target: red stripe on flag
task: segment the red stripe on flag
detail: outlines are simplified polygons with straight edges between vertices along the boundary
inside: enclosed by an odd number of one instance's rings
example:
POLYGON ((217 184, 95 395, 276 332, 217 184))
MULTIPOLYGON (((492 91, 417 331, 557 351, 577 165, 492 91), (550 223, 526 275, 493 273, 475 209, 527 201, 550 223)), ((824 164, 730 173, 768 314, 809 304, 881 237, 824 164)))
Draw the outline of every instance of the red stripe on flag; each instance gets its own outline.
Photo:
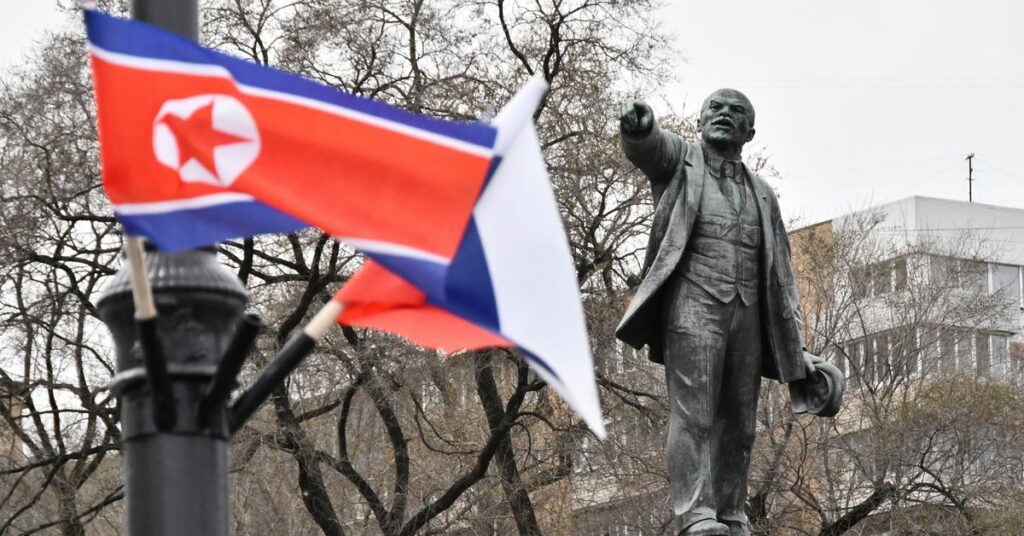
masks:
POLYGON ((153 123, 162 105, 169 100, 208 94, 227 95, 241 102, 256 120, 262 146, 256 160, 226 190, 252 195, 260 201, 318 227, 334 235, 406 245, 448 258, 454 254, 486 175, 490 159, 360 121, 278 99, 243 94, 230 79, 134 69, 112 64, 94 56, 93 61, 105 188, 114 204, 176 200, 226 191, 215 186, 183 182, 176 171, 159 163, 153 149, 153 123))
POLYGON ((334 299, 345 304, 345 309, 337 321, 342 324, 377 329, 401 336, 420 346, 437 349, 447 352, 497 346, 504 347, 514 346, 509 341, 439 308, 426 303, 424 293, 369 259, 363 266, 336 295, 334 299))

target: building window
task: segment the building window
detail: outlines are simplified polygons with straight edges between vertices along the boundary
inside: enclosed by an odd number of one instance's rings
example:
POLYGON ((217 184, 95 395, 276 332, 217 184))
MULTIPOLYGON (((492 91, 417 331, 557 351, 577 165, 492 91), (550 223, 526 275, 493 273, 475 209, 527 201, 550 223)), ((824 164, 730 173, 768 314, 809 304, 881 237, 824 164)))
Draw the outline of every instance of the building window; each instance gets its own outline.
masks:
POLYGON ((864 347, 862 372, 864 381, 868 384, 873 384, 875 381, 875 375, 876 371, 875 366, 875 361, 876 353, 873 339, 869 338, 864 341, 864 347))
POLYGON ((852 269, 851 274, 851 287, 854 298, 859 299, 867 297, 870 293, 869 289, 870 285, 868 266, 857 266, 852 269))
POLYGON ((982 293, 988 292, 988 271, 987 264, 981 261, 973 260, 961 259, 959 265, 959 287, 967 291, 982 293))
POLYGON ((863 345, 859 342, 853 342, 846 345, 846 352, 849 363, 849 375, 851 386, 859 385, 861 376, 863 369, 863 345))
POLYGON ((902 328, 892 331, 890 337, 890 360, 892 371, 895 374, 909 377, 917 372, 919 355, 917 339, 917 330, 913 329, 902 328))
POLYGON ((891 292, 891 267, 888 262, 873 264, 870 268, 872 284, 872 295, 876 296, 885 294, 891 292))
POLYGON ((826 361, 834 365, 846 377, 846 360, 843 346, 838 344, 833 346, 828 346, 823 349, 819 356, 826 361))
POLYGON ((1011 265, 992 264, 992 292, 1002 294, 1011 305, 1019 307, 1023 306, 1020 279, 1020 267, 1011 265))
MULTIPOLYGON (((893 282, 893 264, 889 262, 877 262, 855 267, 850 276, 854 297, 861 298, 869 296, 880 296, 887 293, 892 292, 893 282)), ((904 277, 906 274, 906 260, 903 261, 904 277)), ((905 287, 906 278, 902 280, 905 287)))
POLYGON ((907 289, 908 271, 906 258, 901 258, 893 261, 894 287, 897 292, 902 291, 907 289))
POLYGON ((944 257, 932 256, 930 259, 930 281, 933 285, 944 286, 955 286, 955 280, 951 282, 951 271, 951 265, 955 259, 944 257))
POLYGON ((956 333, 957 337, 956 346, 957 360, 959 367, 963 370, 970 370, 974 368, 974 362, 971 350, 972 344, 972 337, 969 331, 959 330, 956 333))
POLYGON ((941 370, 948 371, 954 369, 956 364, 956 352, 955 335, 952 330, 944 330, 941 334, 939 339, 940 364, 941 370))
POLYGON ((978 333, 975 337, 975 359, 977 367, 977 372, 979 376, 988 376, 991 371, 991 359, 989 334, 985 333, 978 333))
POLYGON ((890 378, 890 367, 891 357, 889 345, 890 338, 888 334, 883 334, 874 337, 876 375, 876 379, 880 382, 888 381, 890 378))
POLYGON ((983 261, 934 256, 930 260, 930 280, 932 284, 957 288, 977 292, 987 292, 989 279, 988 264, 983 261))
POLYGON ((922 373, 927 374, 934 372, 939 365, 941 359, 940 336, 940 332, 932 327, 922 327, 918 329, 918 346, 923 349, 921 357, 921 369, 922 373))
POLYGON ((908 343, 913 344, 908 353, 907 366, 907 373, 909 377, 915 374, 923 368, 920 364, 923 346, 919 330, 914 329, 908 343))
POLYGON ((906 290, 908 283, 908 268, 906 257, 895 260, 870 264, 853 268, 851 274, 852 289, 855 298, 862 298, 870 296, 880 296, 895 291, 906 290))
POLYGON ((1010 371, 1010 367, 1008 351, 1008 339, 1006 336, 993 334, 991 342, 992 360, 992 369, 994 374, 998 376, 1003 376, 1008 375, 1010 371))

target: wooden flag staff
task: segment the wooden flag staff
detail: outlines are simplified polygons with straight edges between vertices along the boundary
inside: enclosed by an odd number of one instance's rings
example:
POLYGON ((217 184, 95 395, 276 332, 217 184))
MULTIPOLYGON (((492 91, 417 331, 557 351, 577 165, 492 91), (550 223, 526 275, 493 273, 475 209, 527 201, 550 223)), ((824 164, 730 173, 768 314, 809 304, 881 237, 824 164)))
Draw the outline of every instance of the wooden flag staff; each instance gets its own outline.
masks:
POLYGON ((161 348, 157 328, 157 314, 151 286, 146 269, 143 238, 125 234, 124 246, 126 258, 129 265, 132 293, 135 310, 134 316, 139 344, 147 379, 153 392, 153 418, 158 430, 170 430, 174 426, 176 415, 171 387, 167 369, 167 364, 161 348))

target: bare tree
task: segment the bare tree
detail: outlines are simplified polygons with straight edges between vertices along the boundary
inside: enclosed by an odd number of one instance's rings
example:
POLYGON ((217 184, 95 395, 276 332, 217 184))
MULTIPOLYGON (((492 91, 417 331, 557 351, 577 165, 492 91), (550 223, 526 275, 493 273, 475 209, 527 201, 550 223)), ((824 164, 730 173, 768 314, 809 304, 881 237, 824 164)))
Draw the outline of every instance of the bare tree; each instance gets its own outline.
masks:
POLYGON ((33 69, 24 68, 0 89, 0 151, 2 155, 0 237, 0 257, 4 260, 0 281, 0 393, 0 431, 18 445, 0 467, 0 477, 5 483, 0 501, 0 532, 34 533, 50 529, 66 535, 85 535, 85 524, 107 514, 104 508, 120 499, 120 482, 111 476, 117 463, 109 455, 117 450, 118 430, 111 395, 103 387, 113 370, 104 332, 91 301, 103 277, 114 272, 110 267, 117 247, 113 220, 98 184, 94 120, 88 80, 83 75, 82 39, 57 35, 35 56, 33 69))
MULTIPOLYGON (((513 351, 476 352, 444 359, 385 335, 346 328, 333 334, 236 439, 233 450, 234 524, 239 533, 395 534, 472 532, 571 533, 575 496, 590 496, 598 504, 597 468, 622 466, 622 484, 636 480, 618 459, 630 457, 628 448, 601 447, 513 351)), ((650 204, 636 174, 625 170, 607 114, 627 94, 627 83, 651 88, 667 79, 670 45, 652 20, 653 0, 584 0, 571 2, 316 0, 289 2, 222 0, 204 4, 205 41, 228 52, 309 76, 341 89, 437 117, 467 119, 492 114, 528 76, 541 73, 553 86, 536 118, 571 240, 594 331, 608 334, 635 262, 650 204)), ((0 221, 2 360, 5 399, 3 431, 17 435, 23 457, 2 468, 11 485, 0 506, 6 528, 22 532, 58 529, 67 534, 118 533, 118 428, 114 399, 103 387, 112 373, 110 342, 92 304, 105 276, 117 269, 120 241, 111 211, 100 188, 91 91, 80 34, 56 35, 0 94, 0 135, 3 193, 0 221)), ((252 306, 270 326, 245 374, 248 379, 361 262, 356 254, 312 230, 284 237, 267 237, 222 243, 220 254, 252 291, 252 306)), ((645 422, 655 438, 660 398, 612 371, 600 380, 614 401, 611 411, 634 412, 614 422, 645 422)), ((654 489, 658 474, 643 455, 637 473, 654 489)), ((600 358, 614 368, 621 359, 616 345, 598 347, 600 358)))
POLYGON ((761 421, 767 433, 762 433, 750 506, 761 533, 835 535, 847 533, 980 534, 1013 532, 1019 528, 1006 513, 1020 510, 1013 501, 1022 491, 1020 418, 1022 394, 1005 353, 1008 298, 988 289, 984 241, 968 234, 940 240, 923 233, 903 233, 884 228, 879 214, 869 211, 859 216, 799 231, 794 238, 794 258, 800 282, 810 351, 829 356, 845 369, 849 380, 845 410, 833 421, 799 419, 784 411, 785 398, 776 390, 767 391, 761 421))

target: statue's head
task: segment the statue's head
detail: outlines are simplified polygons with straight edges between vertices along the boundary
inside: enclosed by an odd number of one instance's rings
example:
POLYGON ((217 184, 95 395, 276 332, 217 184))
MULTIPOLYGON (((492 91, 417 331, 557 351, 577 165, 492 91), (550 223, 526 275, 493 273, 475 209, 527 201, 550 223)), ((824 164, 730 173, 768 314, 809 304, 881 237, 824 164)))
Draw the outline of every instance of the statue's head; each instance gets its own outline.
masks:
POLYGON ((747 97, 738 90, 725 88, 717 90, 707 97, 702 106, 698 122, 698 127, 704 142, 715 147, 731 151, 739 152, 744 144, 754 138, 755 131, 754 127, 755 115, 754 108, 747 97))

